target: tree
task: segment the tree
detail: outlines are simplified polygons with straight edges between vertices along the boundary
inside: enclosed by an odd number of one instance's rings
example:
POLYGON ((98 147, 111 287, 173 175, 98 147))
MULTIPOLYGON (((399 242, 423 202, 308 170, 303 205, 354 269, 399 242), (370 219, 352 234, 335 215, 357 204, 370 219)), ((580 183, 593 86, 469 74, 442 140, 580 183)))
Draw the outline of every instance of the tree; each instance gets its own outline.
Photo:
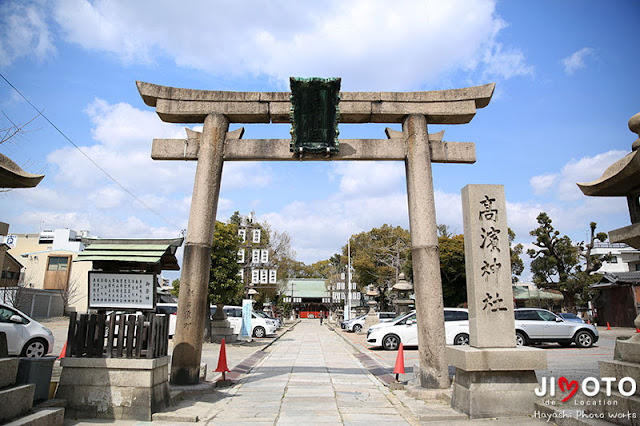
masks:
POLYGON ((179 296, 180 280, 181 279, 174 279, 172 282, 172 290, 169 292, 173 295, 177 297, 179 296))
POLYGON ((466 285, 465 260, 464 253, 464 235, 453 235, 445 233, 439 236, 438 241, 440 253, 440 267, 442 283, 444 306, 450 307, 454 307, 467 302, 466 285))
POLYGON ((530 249, 526 252, 532 258, 531 267, 534 282, 542 288, 554 289, 559 291, 563 294, 566 307, 575 310, 577 302, 586 302, 583 296, 588 294, 588 285, 592 283, 595 278, 588 275, 598 267, 601 263, 603 256, 591 256, 591 250, 595 243, 595 238, 602 241, 606 240, 606 233, 595 234, 596 222, 591 222, 591 240, 585 252, 584 241, 575 245, 567 235, 560 236, 560 232, 553 227, 551 218, 545 212, 541 212, 537 217, 538 227, 529 233, 537 239, 533 243, 538 249, 530 249), (586 264, 583 270, 581 264, 584 260, 586 264))
POLYGON ((522 244, 513 245, 514 240, 516 235, 514 231, 510 228, 508 228, 508 235, 510 251, 510 255, 512 275, 512 284, 516 284, 519 280, 518 275, 519 277, 524 270, 524 264, 520 256, 522 255, 524 248, 522 244))
POLYGON ((242 283, 238 274, 239 270, 239 266, 237 262, 237 253, 240 247, 240 241, 237 234, 237 227, 233 224, 225 224, 216 220, 214 238, 211 255, 212 259, 209 282, 209 302, 213 304, 221 304, 238 305, 242 301, 243 289, 242 283))
MULTIPOLYGON (((399 226, 395 227, 385 224, 381 227, 373 229, 367 232, 363 232, 350 237, 352 264, 355 271, 355 279, 358 285, 358 289, 362 290, 366 285, 371 284, 378 288, 380 293, 379 298, 381 310, 388 309, 387 294, 389 289, 397 282, 399 274, 406 270, 410 251, 410 236, 409 231, 399 226)), ((347 246, 342 249, 345 260, 347 255, 347 246)))

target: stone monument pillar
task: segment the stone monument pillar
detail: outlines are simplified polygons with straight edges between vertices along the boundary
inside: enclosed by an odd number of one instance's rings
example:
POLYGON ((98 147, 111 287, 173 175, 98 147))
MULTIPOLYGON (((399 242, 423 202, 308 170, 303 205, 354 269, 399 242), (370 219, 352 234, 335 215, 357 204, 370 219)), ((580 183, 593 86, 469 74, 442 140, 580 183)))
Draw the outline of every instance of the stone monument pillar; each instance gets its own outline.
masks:
POLYGON ((510 258, 504 189, 502 185, 467 185, 462 191, 465 249, 465 261, 469 315, 470 346, 447 346, 447 357, 450 364, 456 367, 456 373, 451 406, 468 414, 471 419, 504 416, 533 414, 535 398, 534 390, 538 385, 534 369, 546 369, 546 355, 542 350, 525 347, 516 347, 510 258))
POLYGON ((170 383, 178 385, 198 384, 205 320, 208 315, 207 302, 207 293, 216 215, 223 165, 223 148, 229 122, 225 116, 212 114, 205 117, 199 152, 194 187, 185 245, 183 267, 181 275, 177 320, 178 327, 174 337, 174 349, 172 354, 170 383))

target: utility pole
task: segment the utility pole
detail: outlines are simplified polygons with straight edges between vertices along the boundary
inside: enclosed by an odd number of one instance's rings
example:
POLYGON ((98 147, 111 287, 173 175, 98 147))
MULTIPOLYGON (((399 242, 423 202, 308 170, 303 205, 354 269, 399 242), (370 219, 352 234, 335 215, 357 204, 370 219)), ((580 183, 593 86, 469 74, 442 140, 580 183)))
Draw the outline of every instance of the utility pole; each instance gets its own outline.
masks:
POLYGON ((351 309, 351 270, 350 247, 350 237, 348 243, 348 259, 347 282, 347 299, 345 311, 345 316, 344 314, 345 320, 350 319, 351 309))

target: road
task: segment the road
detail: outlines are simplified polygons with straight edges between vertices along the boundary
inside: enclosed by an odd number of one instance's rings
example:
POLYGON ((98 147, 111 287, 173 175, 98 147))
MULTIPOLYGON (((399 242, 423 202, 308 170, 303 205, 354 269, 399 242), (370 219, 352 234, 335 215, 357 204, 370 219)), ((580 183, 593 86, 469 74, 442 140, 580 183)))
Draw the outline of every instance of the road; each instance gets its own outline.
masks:
MULTIPOLYGON (((598 361, 613 360, 616 337, 621 336, 629 336, 636 332, 630 328, 614 328, 607 330, 603 327, 599 327, 598 331, 600 335, 599 341, 592 348, 578 348, 574 346, 564 348, 556 344, 547 344, 535 346, 544 350, 547 356, 548 369, 536 371, 539 382, 542 377, 559 377, 564 376, 568 379, 581 381, 587 377, 600 377, 598 361)), ((370 348, 366 341, 366 332, 354 333, 341 330, 338 325, 335 331, 349 342, 361 352, 368 355, 390 371, 393 371, 397 357, 397 351, 386 351, 380 348, 370 348)), ((410 380, 413 365, 419 361, 418 347, 405 347, 404 352, 405 375, 400 380, 410 380)), ((453 374, 455 369, 451 368, 449 373, 453 374)))

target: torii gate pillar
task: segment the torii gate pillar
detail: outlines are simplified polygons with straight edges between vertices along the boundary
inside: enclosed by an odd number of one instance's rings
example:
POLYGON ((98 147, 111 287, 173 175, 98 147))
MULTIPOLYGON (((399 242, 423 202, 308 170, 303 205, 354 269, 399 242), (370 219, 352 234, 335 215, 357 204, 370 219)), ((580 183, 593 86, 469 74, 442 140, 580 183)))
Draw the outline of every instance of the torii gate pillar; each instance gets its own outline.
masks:
POLYGON ((177 314, 177 322, 181 329, 174 335, 174 347, 172 355, 170 383, 180 385, 198 383, 205 322, 208 316, 207 310, 208 286, 211 263, 211 255, 223 164, 224 144, 229 123, 227 118, 220 114, 210 114, 205 119, 200 144, 184 252, 183 268, 180 283, 180 295, 177 314))
POLYGON ((408 136, 406 141, 407 157, 405 162, 413 268, 413 275, 415 294, 416 316, 418 320, 418 342, 420 358, 420 386, 428 388, 448 388, 450 383, 445 353, 445 331, 443 327, 432 327, 431 324, 444 324, 443 294, 441 279, 436 217, 432 175, 430 147, 426 116, 422 115, 410 115, 403 121, 403 133, 408 136))

